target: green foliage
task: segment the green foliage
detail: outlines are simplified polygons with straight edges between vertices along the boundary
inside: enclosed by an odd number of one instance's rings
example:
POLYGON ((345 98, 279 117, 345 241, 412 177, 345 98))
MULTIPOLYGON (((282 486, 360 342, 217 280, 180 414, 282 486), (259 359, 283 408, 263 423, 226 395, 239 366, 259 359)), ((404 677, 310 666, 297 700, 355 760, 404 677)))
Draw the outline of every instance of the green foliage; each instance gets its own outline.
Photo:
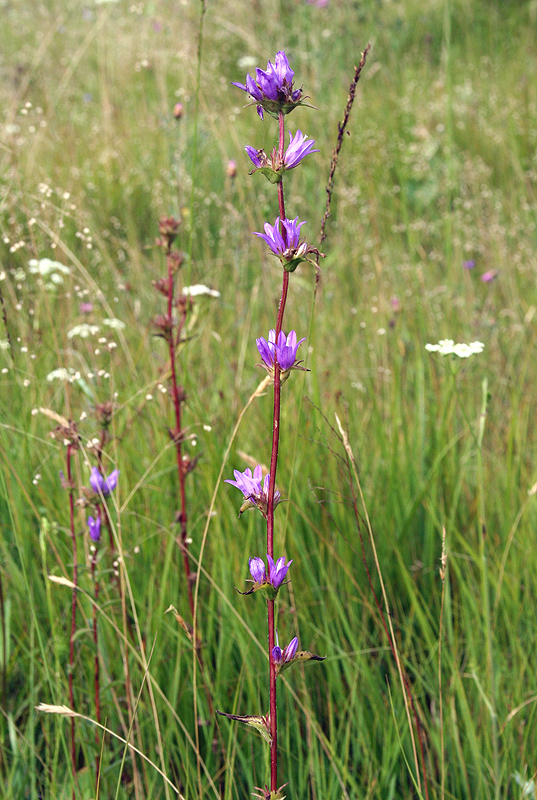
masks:
MULTIPOLYGON (((262 378, 254 339, 273 327, 282 269, 252 233, 277 215, 275 191, 258 176, 249 177, 244 145, 271 148, 275 123, 259 119, 232 83, 283 48, 316 111, 299 107, 287 121, 313 138, 320 151, 286 178, 289 209, 307 222, 302 233, 316 246, 330 161, 353 69, 370 37, 373 43, 340 157, 316 303, 314 269, 305 263, 292 275, 285 327, 307 336, 309 373, 293 373, 284 388, 278 486, 289 501, 276 509, 276 551, 294 559, 292 581, 279 592, 281 642, 298 635, 301 648, 328 656, 320 665, 297 665, 278 679, 280 767, 288 799, 414 798, 414 760, 403 689, 369 581, 383 604, 365 517, 370 518, 398 647, 423 729, 430 798, 519 798, 537 769, 537 638, 535 361, 537 338, 535 150, 537 135, 535 2, 331 1, 325 9, 304 2, 208 2, 200 45, 200 2, 15 2, 2 4, 0 108, 1 340, 9 343, 0 353, 0 782, 6 798, 71 798, 69 719, 36 711, 37 704, 67 705, 71 590, 47 577, 72 578, 68 497, 60 482, 66 449, 47 435, 56 425, 38 407, 77 421, 84 445, 75 460, 76 496, 88 481, 92 438, 100 436, 94 405, 115 402, 105 469, 120 468, 119 488, 108 504, 121 563, 115 565, 106 533, 97 558, 102 724, 119 739, 77 719, 78 798, 175 797, 156 765, 186 798, 245 798, 267 781, 267 745, 214 713, 267 714, 265 609, 258 597, 241 598, 250 555, 264 556, 263 519, 253 512, 237 520, 238 496, 221 478, 270 458, 271 389, 252 400, 232 438, 239 416, 262 378), (178 505, 165 344, 149 323, 164 307, 151 285, 166 269, 155 243, 160 215, 182 214, 183 285, 202 283, 220 290, 220 299, 198 297, 178 363, 187 395, 185 453, 200 460, 187 480, 190 546, 198 567, 199 662, 195 655, 175 517, 178 505), (442 338, 485 342, 484 352, 466 360, 454 378, 446 361, 423 347, 442 338), (29 260, 56 259, 72 271, 55 287, 29 270, 29 260), (358 488, 347 467, 334 411, 348 433, 366 502, 352 509, 358 488), (490 393, 482 448, 477 439, 484 376, 490 393), (46 378, 60 366, 81 374, 72 382, 46 378), (68 332, 84 322, 101 328, 86 339, 68 332), (447 561, 444 585, 439 574, 445 528, 447 561), (132 730, 125 682, 127 663, 131 688, 132 730), (126 738, 152 763, 124 749, 126 738), (236 178, 226 171, 230 158, 238 162, 236 178), (126 323, 121 331, 105 324, 112 318, 126 323), (185 107, 180 120, 172 114, 176 101, 185 107), (497 271, 495 282, 479 280, 488 271, 497 271)), ((95 720, 90 552, 83 508, 76 508, 79 576, 75 649, 75 711, 95 720)))

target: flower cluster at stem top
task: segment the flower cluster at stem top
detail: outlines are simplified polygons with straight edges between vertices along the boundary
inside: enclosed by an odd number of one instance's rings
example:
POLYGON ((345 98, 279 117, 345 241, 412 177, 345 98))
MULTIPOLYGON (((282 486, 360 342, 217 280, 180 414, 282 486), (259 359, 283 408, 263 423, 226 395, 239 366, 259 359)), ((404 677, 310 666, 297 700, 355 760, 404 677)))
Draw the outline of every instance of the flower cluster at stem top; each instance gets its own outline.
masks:
POLYGON ((303 96, 302 89, 293 89, 294 72, 290 67, 287 57, 283 51, 278 51, 275 58, 275 65, 269 60, 266 70, 256 68, 256 78, 255 81, 248 73, 244 84, 233 82, 233 84, 247 93, 256 104, 258 114, 262 120, 264 116, 264 110, 273 116, 277 116, 280 111, 286 114, 291 112, 296 106, 300 105, 303 96))

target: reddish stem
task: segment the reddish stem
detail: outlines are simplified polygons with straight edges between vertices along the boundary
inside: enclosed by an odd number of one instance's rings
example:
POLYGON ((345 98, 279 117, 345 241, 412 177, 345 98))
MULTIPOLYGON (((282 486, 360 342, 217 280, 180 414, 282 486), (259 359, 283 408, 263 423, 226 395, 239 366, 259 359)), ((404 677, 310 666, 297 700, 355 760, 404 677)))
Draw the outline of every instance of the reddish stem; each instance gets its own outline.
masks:
MULTIPOLYGON (((274 555, 274 499, 279 443, 281 396, 281 377, 280 368, 275 357, 274 374, 274 399, 272 444, 269 485, 267 508, 267 552, 272 558, 274 555)), ((277 714, 276 669, 272 656, 272 652, 275 642, 275 624, 274 601, 267 601, 268 624, 269 670, 271 754, 271 791, 276 792, 278 787, 277 766, 277 714)), ((284 270, 283 275, 282 292, 278 312, 276 327, 276 342, 282 328, 289 281, 289 273, 284 270)), ((280 110, 279 117, 279 159, 283 160, 284 140, 284 115, 280 110)), ((278 185, 278 199, 279 211, 281 220, 285 219, 285 210, 283 185, 281 181, 278 185)), ((285 228, 282 223, 281 231, 285 241, 286 233, 285 228)))
MULTIPOLYGON (((94 664, 94 689, 96 718, 97 722, 101 723, 100 700, 100 668, 98 644, 97 615, 97 606, 99 594, 99 583, 96 577, 97 546, 96 545, 91 558, 91 574, 94 585, 94 598, 95 602, 93 608, 93 639, 95 651, 94 664)), ((96 729, 96 743, 99 744, 99 735, 96 729)))
MULTIPOLYGON (((69 491, 70 531, 72 543, 73 557, 73 582, 71 616, 71 626, 69 646, 69 673, 68 677, 69 689, 69 699, 70 707, 74 712, 74 696, 73 683, 74 661, 74 642, 76 631, 76 596, 78 580, 77 545, 76 540, 74 514, 74 503, 71 462, 72 454, 72 447, 70 443, 67 447, 67 479, 69 491)), ((74 782, 76 783, 76 758, 75 735, 75 720, 73 716, 71 719, 70 742, 71 758, 73 777, 74 782)), ((73 785, 73 792, 72 796, 74 800, 75 796, 75 789, 73 785)))
MULTIPOLYGON (((190 561, 188 555, 187 532, 186 494, 185 485, 185 476, 182 457, 182 420, 181 407, 183 391, 178 388, 175 360, 175 352, 176 342, 171 325, 173 309, 174 286, 173 265, 173 260, 170 255, 171 251, 171 242, 168 246, 168 255, 167 259, 168 267, 168 318, 170 323, 169 344, 172 396, 175 415, 175 427, 174 436, 180 492, 181 509, 179 518, 180 526, 180 545, 183 558, 184 568, 187 584, 188 597, 192 620, 194 620, 194 599, 192 590, 190 561)), ((179 330, 177 342, 185 320, 186 311, 184 310, 179 330)))

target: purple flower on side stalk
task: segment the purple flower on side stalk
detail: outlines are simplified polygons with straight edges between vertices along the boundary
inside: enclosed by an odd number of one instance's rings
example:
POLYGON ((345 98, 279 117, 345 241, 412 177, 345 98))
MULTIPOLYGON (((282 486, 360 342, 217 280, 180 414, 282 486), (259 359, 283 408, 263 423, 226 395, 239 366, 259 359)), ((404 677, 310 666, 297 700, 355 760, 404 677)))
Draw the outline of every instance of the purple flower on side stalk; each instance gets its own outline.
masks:
POLYGON ((116 488, 119 474, 119 470, 116 469, 111 472, 109 476, 105 478, 101 475, 97 467, 92 467, 91 471, 91 475, 89 480, 91 487, 96 494, 101 494, 106 496, 116 488))
POLYGON ((281 160, 275 147, 268 156, 263 149, 259 150, 251 146, 246 146, 245 149, 255 168, 254 172, 261 170, 271 183, 279 183, 285 170, 295 169, 307 154, 320 151, 311 149, 315 142, 298 130, 294 136, 290 133, 290 142, 281 160))
POLYGON ((94 519, 92 516, 88 516, 87 522, 91 539, 95 542, 99 542, 101 533, 101 520, 99 516, 94 519))
POLYGON ((305 341, 305 337, 297 342, 297 336, 295 331, 291 331, 287 337, 282 330, 280 333, 276 344, 276 333, 274 329, 269 331, 268 340, 261 337, 256 340, 257 347, 263 361, 262 366, 266 369, 269 374, 274 380, 275 362, 275 357, 281 371, 281 384, 288 378, 291 369, 299 369, 305 372, 305 368, 299 366, 302 362, 296 358, 298 347, 305 341))
POLYGON ((278 216, 273 227, 267 222, 264 226, 265 233, 254 232, 255 235, 261 238, 266 242, 273 253, 278 256, 284 269, 289 272, 293 272, 301 262, 307 261, 314 263, 307 255, 313 254, 324 256, 315 248, 310 246, 305 242, 300 242, 300 229, 305 222, 298 223, 298 216, 294 220, 286 219, 282 220, 278 216))
POLYGON ((467 270, 473 270, 476 265, 476 264, 475 260, 472 259, 463 261, 463 268, 467 270))
POLYGON ((290 67, 287 57, 283 51, 278 51, 275 58, 275 64, 269 61, 266 70, 256 69, 256 81, 248 73, 245 83, 233 82, 233 84, 247 93, 257 105, 257 112, 262 120, 264 109, 273 116, 277 117, 280 110, 286 114, 293 110, 296 106, 301 104, 302 96, 302 89, 294 90, 293 85, 294 72, 290 67))
POLYGON ((272 650, 272 658, 277 665, 282 665, 292 661, 296 653, 298 646, 298 640, 295 636, 288 645, 282 650, 279 645, 278 636, 276 631, 276 644, 272 650))
MULTIPOLYGON (((267 517, 268 503, 268 496, 270 477, 268 473, 263 480, 261 466, 256 466, 253 475, 249 467, 242 474, 239 470, 234 470, 235 481, 228 479, 224 481, 237 488, 243 493, 245 500, 239 511, 239 518, 242 513, 250 508, 257 508, 265 518, 267 517)), ((274 495, 274 509, 281 501, 281 495, 279 491, 275 490, 274 495)))
POLYGON ((495 270, 489 270, 481 275, 481 281, 486 282, 484 283, 489 283, 493 282, 496 278, 498 274, 499 273, 495 270))

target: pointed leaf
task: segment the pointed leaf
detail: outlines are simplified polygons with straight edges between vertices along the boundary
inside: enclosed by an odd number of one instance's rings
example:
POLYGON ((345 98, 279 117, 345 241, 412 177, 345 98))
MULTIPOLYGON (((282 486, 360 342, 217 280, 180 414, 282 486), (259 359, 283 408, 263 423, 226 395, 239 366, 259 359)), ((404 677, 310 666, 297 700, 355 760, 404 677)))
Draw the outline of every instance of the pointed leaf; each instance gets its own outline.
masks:
POLYGON ((270 745, 272 740, 270 729, 269 715, 267 713, 266 717, 259 715, 236 715, 223 712, 217 710, 218 714, 226 717, 231 720, 239 721, 256 730, 270 745))
POLYGON ((280 665, 276 665, 276 670, 278 674, 286 669, 294 663, 299 662, 316 661, 320 661, 325 660, 326 656, 322 657, 318 655, 312 653, 308 651, 298 651, 295 655, 291 661, 284 663, 280 665))

